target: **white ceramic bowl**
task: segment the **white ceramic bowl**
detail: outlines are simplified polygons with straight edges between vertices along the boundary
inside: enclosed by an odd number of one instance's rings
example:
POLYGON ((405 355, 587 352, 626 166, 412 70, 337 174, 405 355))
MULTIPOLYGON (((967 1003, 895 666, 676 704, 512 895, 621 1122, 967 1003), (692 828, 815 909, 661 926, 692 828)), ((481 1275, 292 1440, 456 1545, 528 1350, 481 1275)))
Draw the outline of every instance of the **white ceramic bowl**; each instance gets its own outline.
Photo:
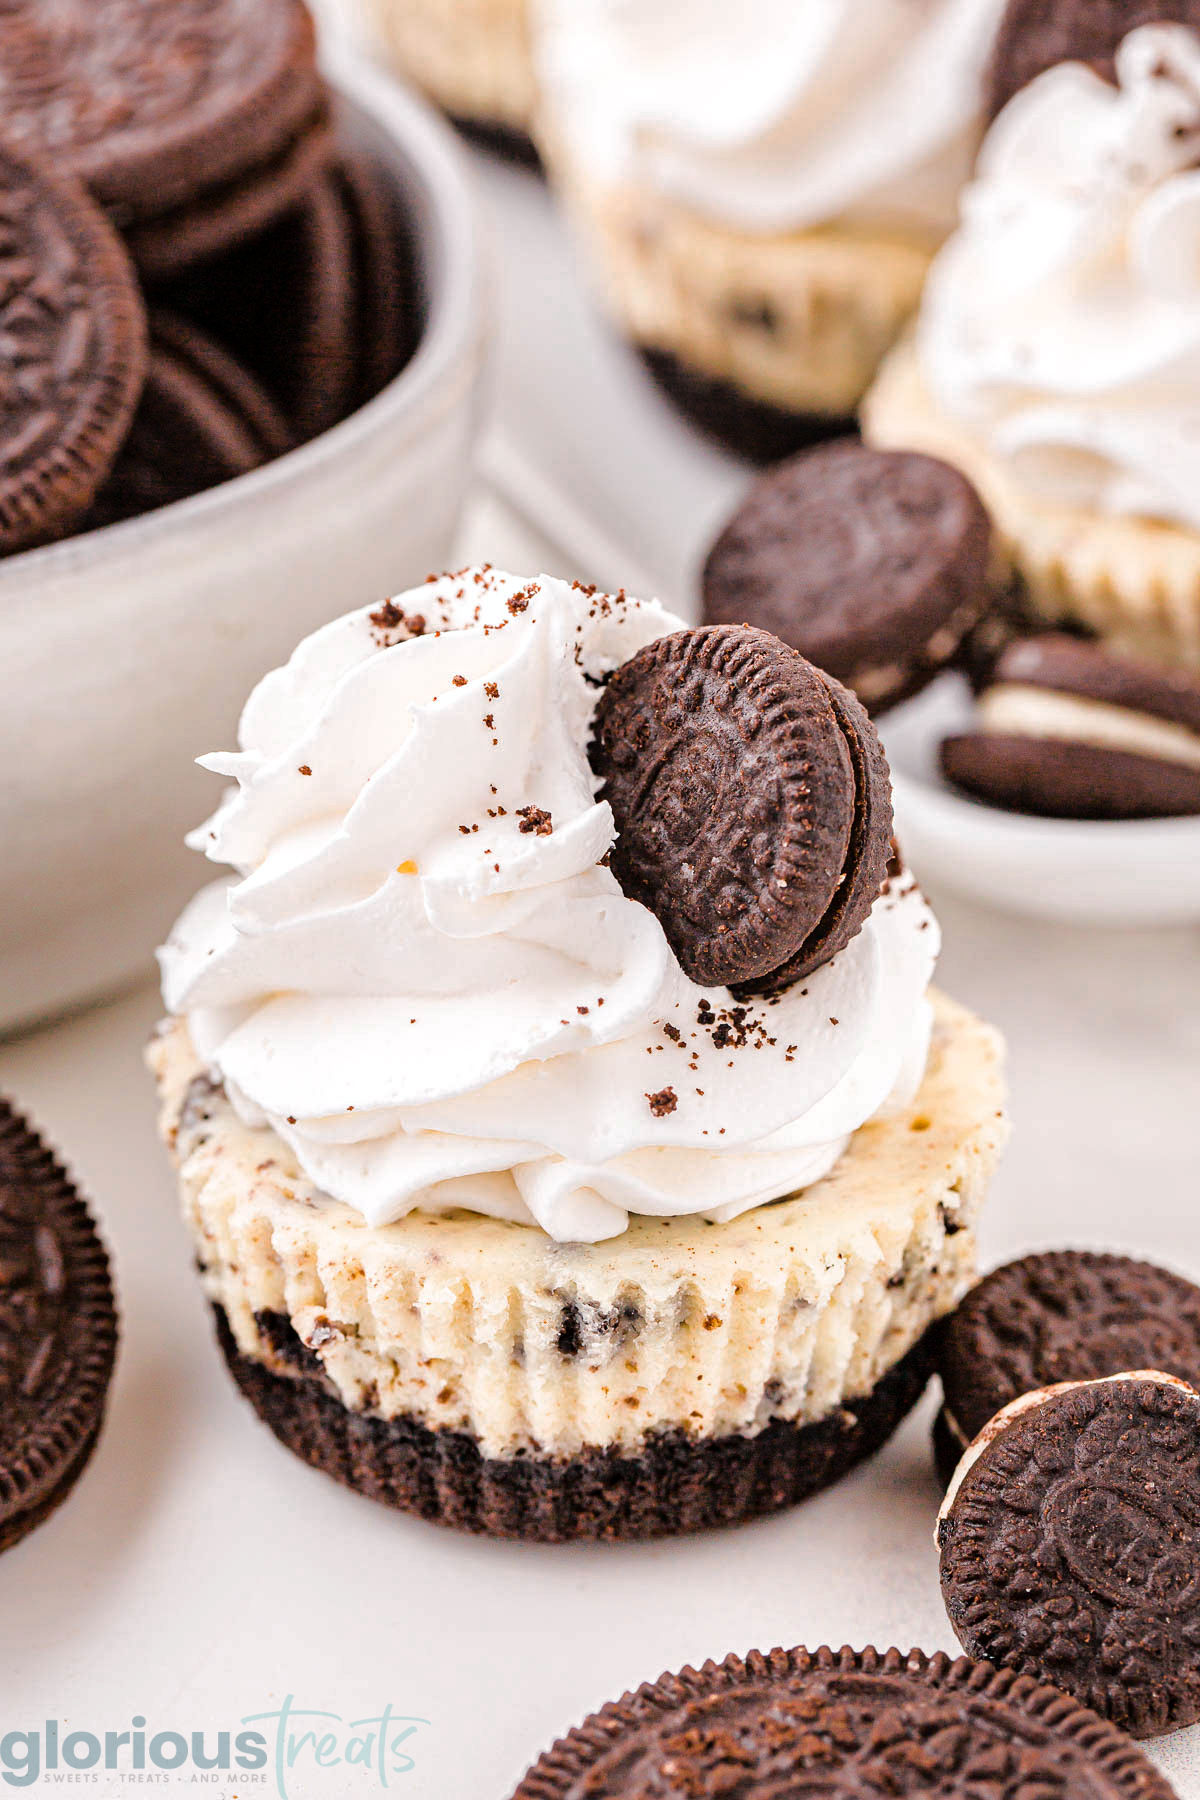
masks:
POLYGON ((336 429, 254 473, 145 517, 0 561, 0 1030, 115 989, 144 969, 180 905, 204 877, 204 865, 181 841, 215 801, 213 779, 192 766, 198 753, 232 744, 240 707, 253 683, 320 622, 399 590, 445 564, 468 478, 485 347, 484 283, 476 202, 457 142, 425 105, 367 67, 337 68, 347 132, 391 167, 413 222, 427 313, 424 335, 412 362, 384 392, 336 429))
POLYGON ((939 777, 936 752, 942 737, 967 726, 972 708, 966 684, 948 676, 883 721, 883 734, 893 771, 897 832, 913 868, 934 887, 939 884, 1006 911, 1068 923, 1128 927, 1182 926, 1200 923, 1200 819, 1117 822, 1048 821, 1009 813, 961 797, 939 777))

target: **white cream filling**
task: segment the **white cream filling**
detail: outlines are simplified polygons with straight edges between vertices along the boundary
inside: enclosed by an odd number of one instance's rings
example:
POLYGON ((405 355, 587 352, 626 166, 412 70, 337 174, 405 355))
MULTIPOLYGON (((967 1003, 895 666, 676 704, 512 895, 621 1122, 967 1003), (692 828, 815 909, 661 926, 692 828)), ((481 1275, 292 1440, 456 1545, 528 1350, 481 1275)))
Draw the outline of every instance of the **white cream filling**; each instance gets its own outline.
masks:
POLYGON ((1184 726, 1110 703, 1018 683, 999 683, 980 698, 977 711, 978 725, 984 732, 1069 741, 1101 748, 1113 749, 1200 769, 1200 735, 1184 726))

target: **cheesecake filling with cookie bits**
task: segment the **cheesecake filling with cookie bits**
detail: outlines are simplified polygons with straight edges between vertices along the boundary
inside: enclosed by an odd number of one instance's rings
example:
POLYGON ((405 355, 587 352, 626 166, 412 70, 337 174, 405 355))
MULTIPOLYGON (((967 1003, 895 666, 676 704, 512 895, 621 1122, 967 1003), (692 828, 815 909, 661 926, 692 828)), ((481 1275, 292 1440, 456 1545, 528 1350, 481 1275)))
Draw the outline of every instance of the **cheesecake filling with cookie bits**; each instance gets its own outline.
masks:
POLYGON ((271 1125, 319 1192, 354 1209, 369 1225, 458 1209, 540 1227, 555 1240, 597 1242, 624 1232, 631 1214, 727 1220, 826 1176, 862 1124, 909 1103, 925 1071, 932 1017, 926 993, 939 947, 936 923, 911 878, 894 873, 858 935, 825 965, 773 998, 744 1000, 686 978, 654 913, 623 892, 609 864, 616 828, 587 757, 597 699, 615 668, 683 623, 657 606, 544 578, 525 580, 484 568, 459 572, 322 628, 255 689, 241 718, 239 751, 202 760, 235 784, 191 844, 236 872, 199 894, 161 952, 166 1004, 185 1019, 198 1055, 249 1126, 271 1125))

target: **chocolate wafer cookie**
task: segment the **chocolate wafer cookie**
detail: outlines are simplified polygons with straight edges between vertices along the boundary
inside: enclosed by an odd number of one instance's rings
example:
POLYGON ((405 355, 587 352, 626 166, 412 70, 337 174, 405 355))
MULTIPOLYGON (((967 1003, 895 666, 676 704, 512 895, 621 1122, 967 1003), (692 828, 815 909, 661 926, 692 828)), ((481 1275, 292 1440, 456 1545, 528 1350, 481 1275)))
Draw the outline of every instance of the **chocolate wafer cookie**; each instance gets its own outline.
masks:
POLYGON ((975 1662, 924 1653, 820 1648, 759 1652, 669 1674, 602 1708, 545 1753, 520 1783, 512 1800, 786 1800, 907 1800, 1036 1800, 1173 1800, 1169 1785, 1123 1735, 1053 1688, 975 1662))
POLYGON ((1000 653, 978 701, 977 729, 945 739, 939 752, 945 777, 977 799, 1012 810, 1054 817, 1109 820, 1200 814, 1200 680, 1112 653, 1102 646, 1056 632, 1015 642, 1000 653))
POLYGON ((647 647, 613 674, 597 709, 591 759, 618 825, 611 865, 625 891, 655 912, 685 973, 702 985, 730 986, 747 993, 773 993, 830 960, 860 929, 886 877, 892 822, 888 768, 875 731, 854 698, 775 637, 744 626, 712 626, 665 637, 647 647))
POLYGON ((1010 0, 997 37, 985 85, 988 113, 991 118, 1020 90, 1040 74, 1065 61, 1087 62, 1108 81, 1115 81, 1115 54, 1125 36, 1135 28, 1152 23, 1180 23, 1200 30, 1200 0, 1010 0))
MULTIPOLYGON (((170 219, 180 228, 191 207, 211 216, 219 199, 227 208, 226 237, 255 227, 296 198, 295 176, 284 178, 312 131, 321 129, 326 102, 316 66, 314 27, 302 0, 56 0, 53 6, 6 7, 0 15, 0 98, 6 129, 16 141, 46 148, 58 167, 78 175, 141 249, 140 233, 153 245, 152 223, 170 219), (257 204, 247 204, 248 189, 260 188, 257 204)), ((148 266, 160 273, 167 262, 213 249, 211 227, 190 245, 180 229, 178 251, 168 258, 159 241, 148 266)))
POLYGON ((359 354, 359 296, 355 241, 341 183, 327 172, 303 201, 267 230, 224 256, 207 262, 164 290, 168 303, 231 348, 260 379, 286 415, 298 441, 304 441, 335 424, 350 409, 355 395, 359 354), (274 304, 264 307, 263 295, 272 294, 274 304))
POLYGON ((938 1466, 947 1484, 965 1450, 993 1416, 1021 1395, 1064 1382, 1100 1378, 1134 1368, 1158 1368, 1200 1387, 1200 1289, 1179 1275, 1128 1257, 1075 1250, 1036 1253, 994 1270, 971 1291, 938 1332, 938 1368, 945 1401, 938 1428, 938 1466))
POLYGON ((132 418, 145 373, 146 319, 129 260, 104 216, 76 182, 57 176, 38 155, 0 144, 0 319, 6 374, 0 406, 0 553, 19 550, 66 533, 83 517, 109 471, 132 418))
POLYGON ((704 618, 713 623, 748 623, 770 631, 851 688, 873 712, 880 712, 917 692, 954 658, 964 638, 991 604, 986 582, 991 536, 989 517, 970 483, 947 464, 916 453, 879 451, 850 439, 806 453, 760 477, 709 552, 702 579, 704 618))
POLYGON ((91 1216, 62 1167, 7 1102, 0 1100, 0 1551, 11 1547, 41 1522, 66 1498, 90 1457, 100 1429, 115 1357, 117 1322, 108 1262, 91 1216))
POLYGON ((294 440, 287 423, 269 395, 243 365, 197 327, 159 307, 151 315, 151 351, 148 375, 139 408, 109 479, 97 497, 86 522, 88 529, 116 522, 186 498, 254 469, 290 448, 294 440))
POLYGON ((1200 1718, 1200 1392, 1164 1373, 1140 1371, 1101 1381, 1052 1388, 1016 1401, 987 1426, 964 1460, 941 1514, 938 1531, 943 1593, 963 1648, 1026 1676, 1053 1682, 1137 1737, 1159 1735, 1200 1718))

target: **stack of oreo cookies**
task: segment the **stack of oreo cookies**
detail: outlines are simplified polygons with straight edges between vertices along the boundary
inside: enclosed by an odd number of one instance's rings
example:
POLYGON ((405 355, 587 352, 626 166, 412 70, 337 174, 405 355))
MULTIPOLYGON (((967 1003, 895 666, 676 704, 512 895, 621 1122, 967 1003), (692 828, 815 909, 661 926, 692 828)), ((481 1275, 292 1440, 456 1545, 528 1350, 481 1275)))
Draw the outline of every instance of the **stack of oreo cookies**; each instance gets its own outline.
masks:
POLYGON ((16 376, 0 405, 0 552, 16 551, 139 514, 248 471, 325 430, 366 402, 400 371, 414 347, 417 313, 407 232, 392 186, 381 168, 338 140, 334 102, 316 67, 314 23, 300 0, 35 0, 0 9, 0 326, 16 376))

